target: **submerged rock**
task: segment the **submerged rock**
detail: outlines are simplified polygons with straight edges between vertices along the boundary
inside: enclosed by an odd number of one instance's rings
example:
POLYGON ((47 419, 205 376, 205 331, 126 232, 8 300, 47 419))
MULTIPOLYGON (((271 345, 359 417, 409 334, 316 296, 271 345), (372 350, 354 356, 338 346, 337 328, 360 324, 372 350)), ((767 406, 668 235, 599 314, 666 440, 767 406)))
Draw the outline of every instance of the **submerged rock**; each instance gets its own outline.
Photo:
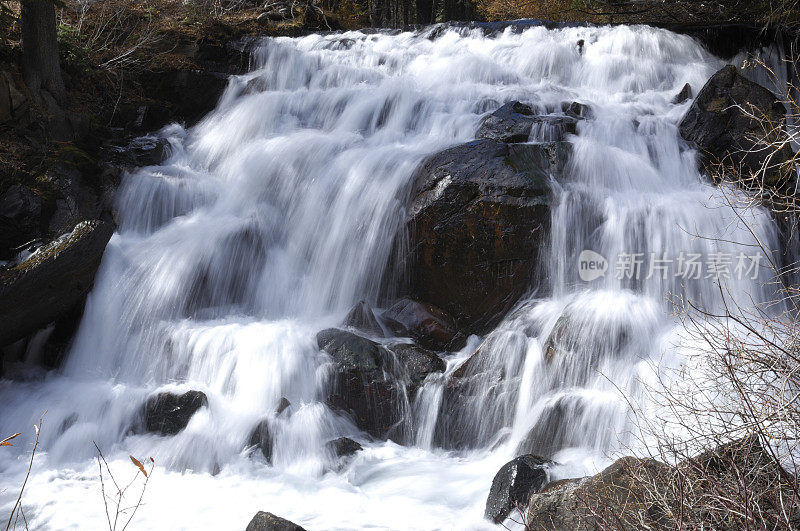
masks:
POLYGON ((566 134, 575 134, 578 120, 585 118, 589 114, 587 106, 574 102, 563 104, 561 110, 564 115, 538 115, 530 106, 518 101, 514 101, 505 104, 485 118, 476 133, 476 138, 492 140, 508 143, 517 143, 528 142, 532 135, 546 141, 558 141, 563 140, 566 134))
POLYGON ((794 155, 787 143, 777 152, 765 145, 784 142, 787 138, 785 127, 785 108, 773 93, 743 76, 735 66, 728 65, 713 75, 698 94, 679 126, 682 137, 695 144, 701 153, 701 160, 705 171, 712 175, 719 174, 718 164, 723 164, 727 169, 740 174, 745 179, 765 165, 764 184, 772 186, 780 184, 789 178, 792 167, 785 163, 794 155), (774 129, 765 133, 764 127, 768 125, 774 129), (763 119, 751 118, 748 113, 763 119))
POLYGON ((379 344, 347 331, 336 329, 326 329, 317 334, 318 346, 332 357, 335 369, 334 384, 327 400, 328 404, 332 407, 349 413, 358 427, 371 435, 381 438, 385 436, 392 427, 401 420, 402 391, 399 383, 384 370, 387 353, 379 344))
POLYGON ((415 388, 419 386, 425 379, 430 374, 438 372, 444 372, 446 368, 446 363, 435 353, 410 343, 395 343, 387 346, 387 349, 394 353, 399 363, 408 376, 411 386, 415 388))
POLYGON ((526 507, 532 494, 540 491, 549 482, 549 474, 548 469, 552 462, 531 454, 527 454, 516 458, 502 466, 493 479, 485 510, 485 517, 498 524, 503 522, 514 509, 526 507))
POLYGON ((367 302, 362 300, 357 303, 348 313, 344 321, 344 325, 370 334, 377 337, 383 337, 384 332, 372 308, 367 302))
POLYGON ((306 531, 302 527, 292 522, 267 512, 259 511, 253 518, 247 526, 246 531, 306 531))
POLYGON ((482 333, 492 327, 532 287, 540 246, 546 241, 552 202, 551 179, 561 179, 572 146, 564 142, 541 144, 507 144, 491 140, 477 140, 445 150, 430 157, 418 168, 413 177, 413 188, 406 221, 410 253, 407 260, 412 296, 435 305, 454 316, 460 327, 468 332, 482 333))
POLYGON ((143 413, 146 431, 163 435, 174 435, 185 429, 193 415, 201 408, 209 406, 206 395, 199 391, 189 391, 179 395, 167 392, 151 396, 143 406, 143 413))
POLYGON ((72 231, 41 247, 30 257, 10 268, 0 272, 0 330, 0 346, 6 345, 25 337, 42 328, 67 313, 82 301, 91 288, 106 245, 113 233, 113 227, 105 222, 95 220, 78 223, 72 231))
POLYGON ((444 371, 445 364, 436 354, 415 345, 395 343, 387 347, 348 331, 337 329, 326 329, 317 334, 318 347, 330 355, 334 363, 334 381, 327 399, 328 405, 351 415, 358 428, 377 438, 384 438, 403 420, 408 408, 407 396, 432 372, 444 371))
POLYGON ((403 298, 395 303, 380 316, 389 328, 396 336, 411 337, 424 347, 437 350, 453 349, 457 350, 463 346, 466 338, 458 331, 458 326, 454 318, 436 306, 421 303, 408 298, 403 298))
POLYGON ((362 450, 363 448, 358 442, 346 437, 343 437, 330 441, 324 446, 337 457, 349 457, 362 450))
POLYGON ((271 462, 273 449, 273 446, 269 421, 266 418, 257 425, 251 433, 248 444, 248 446, 258 449, 269 463, 271 462))
POLYGON ((518 101, 514 101, 505 104, 484 119, 476 134, 476 138, 482 138, 504 142, 527 142, 535 119, 533 109, 529 106, 518 101))

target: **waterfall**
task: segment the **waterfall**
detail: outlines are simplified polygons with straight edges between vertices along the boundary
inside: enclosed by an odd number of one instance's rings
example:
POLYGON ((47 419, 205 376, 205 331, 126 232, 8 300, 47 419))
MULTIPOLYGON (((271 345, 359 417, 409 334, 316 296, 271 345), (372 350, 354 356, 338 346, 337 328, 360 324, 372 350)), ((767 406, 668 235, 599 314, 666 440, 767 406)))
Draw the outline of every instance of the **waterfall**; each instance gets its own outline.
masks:
MULTIPOLYGON (((658 267, 690 254, 738 256, 742 244, 777 241, 776 230, 766 211, 739 212, 728 203, 735 191, 706 184, 696 170, 695 154, 679 140, 677 125, 690 103, 670 103, 686 82, 697 91, 723 63, 691 38, 648 27, 531 28, 488 36, 479 29, 435 27, 412 32, 348 33, 262 40, 253 53, 251 72, 232 78, 217 108, 192 129, 171 125, 158 133, 170 143, 169 157, 159 166, 142 168, 125 177, 117 197, 118 229, 108 245, 79 330, 62 370, 35 381, 0 381, 0 435, 26 430, 47 410, 40 451, 25 497, 28 520, 48 528, 102 528, 105 524, 92 440, 102 448, 112 467, 129 472, 128 455, 154 457, 157 467, 136 524, 143 528, 240 529, 258 509, 274 512, 312 529, 377 527, 390 529, 493 528, 481 515, 495 470, 523 450, 558 460, 562 478, 596 472, 617 453, 638 449, 630 405, 643 399, 642 384, 655 381, 654 365, 681 366, 681 350, 671 345, 681 326, 671 314, 671 297, 696 300, 713 309, 723 303, 715 278, 681 278, 658 267), (566 180, 558 186, 549 245, 541 264, 549 295, 524 299, 486 338, 471 337, 463 351, 448 355, 448 368, 407 399, 412 434, 406 441, 373 441, 324 404, 332 370, 315 342, 316 331, 340 324, 349 307, 363 299, 380 306, 399 282, 388 268, 396 232, 403 228, 412 172, 427 155, 472 139, 484 115, 515 99, 545 109, 573 100, 592 106, 593 118, 579 123, 566 180), (179 434, 169 437, 129 432, 138 410, 150 394, 172 390, 202 390, 210 401, 179 434), (246 451, 249 433, 267 415, 275 438, 272 464, 246 451), (326 440, 349 435, 366 447, 349 462, 338 466, 324 448, 326 440), (579 277, 580 256, 590 250, 609 262, 605 275, 588 283, 579 277), (624 254, 641 254, 641 275, 617 276, 617 260, 624 254), (472 377, 455 396, 447 384, 465 360, 472 377), (291 403, 289 416, 275 413, 283 396, 291 403)), ((24 476, 31 437, 26 433, 21 444, 0 455, 2 485, 17 485, 24 476)), ((761 302, 773 296, 763 282, 748 275, 731 276, 725 287, 735 300, 761 302)), ((0 515, 13 505, 11 488, 0 493, 0 515)))

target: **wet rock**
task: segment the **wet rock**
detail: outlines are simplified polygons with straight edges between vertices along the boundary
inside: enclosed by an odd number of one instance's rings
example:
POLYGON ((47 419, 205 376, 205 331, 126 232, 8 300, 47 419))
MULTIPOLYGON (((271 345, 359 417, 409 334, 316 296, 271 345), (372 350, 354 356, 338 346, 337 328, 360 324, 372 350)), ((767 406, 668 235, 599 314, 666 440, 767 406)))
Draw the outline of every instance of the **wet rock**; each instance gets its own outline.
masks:
POLYGON ((512 511, 526 506, 532 494, 540 491, 550 479, 548 469, 552 462, 531 454, 527 454, 516 458, 502 466, 493 479, 485 510, 485 518, 489 519, 498 524, 503 522, 512 511))
POLYGON ((565 102, 561 104, 561 111, 568 116, 577 119, 590 119, 594 117, 594 115, 590 106, 576 102, 565 102))
POLYGON ((406 221, 410 252, 407 258, 411 296, 437 306, 454 317, 460 328, 470 333, 483 333, 492 327, 532 287, 540 247, 546 240, 552 202, 551 179, 561 179, 571 148, 570 144, 562 142, 542 144, 508 144, 484 139, 457 146, 435 154, 422 163, 413 176, 413 188, 406 221))
POLYGON ((671 101, 672 104, 680 104, 685 102, 693 97, 693 93, 691 85, 688 83, 686 83, 681 90, 671 101))
POLYGON ((787 162, 792 156, 792 149, 787 144, 774 155, 771 149, 765 149, 767 143, 778 143, 786 140, 785 121, 785 108, 771 91, 745 78, 734 65, 728 65, 713 75, 698 94, 679 126, 682 137, 696 145, 701 154, 701 162, 705 171, 712 175, 719 173, 718 164, 723 164, 728 170, 741 175, 740 184, 746 185, 746 180, 763 165, 767 164, 763 177, 764 184, 771 186, 783 184, 790 176, 792 167, 787 162), (766 123, 770 123, 774 129, 765 135, 763 128, 766 123), (742 109, 757 116, 764 116, 761 120, 749 118, 742 109), (768 162, 768 155, 773 155, 768 162))
POLYGON ((247 307, 252 303, 252 297, 256 290, 257 279, 252 275, 252 271, 260 269, 266 260, 267 248, 263 235, 255 225, 246 225, 224 237, 214 253, 206 259, 205 263, 201 264, 196 272, 185 309, 188 315, 202 315, 203 311, 213 308, 232 306, 232 305, 247 307))
POLYGON ((319 332, 316 337, 319 348, 330 354, 339 369, 350 371, 356 371, 364 373, 377 370, 382 364, 383 353, 379 344, 356 334, 346 331, 332 328, 319 332))
POLYGON ((415 301, 409 298, 402 298, 381 314, 381 318, 395 335, 405 337, 411 337, 424 347, 436 350, 444 350, 450 348, 457 350, 464 346, 465 338, 459 331, 458 326, 454 318, 436 306, 415 301))
POLYGON ((504 142, 527 142, 535 119, 534 112, 531 107, 518 101, 514 101, 505 104, 484 119, 476 134, 476 138, 482 138, 504 142))
POLYGON ((377 337, 383 337, 384 333, 383 329, 378 321, 372 308, 367 302, 362 300, 357 303, 348 313, 343 323, 344 325, 367 333, 377 337))
POLYGON ((170 146, 166 139, 152 136, 146 136, 133 139, 126 146, 112 148, 112 152, 110 156, 114 163, 127 167, 137 167, 157 165, 161 163, 168 155, 170 146))
POLYGON ((567 133, 575 134, 578 120, 584 117, 581 113, 589 108, 577 103, 567 104, 562 108, 562 115, 537 115, 531 107, 518 101, 514 101, 503 105, 484 119, 476 134, 476 138, 481 138, 509 143, 527 142, 532 137, 546 141, 561 141, 567 133))
POLYGON ((291 406, 291 404, 287 398, 283 397, 282 397, 276 410, 276 415, 280 415, 282 413, 291 406))
POLYGON ((335 370, 334 383, 327 400, 330 406, 350 414, 358 427, 371 435, 380 438, 385 437, 389 431, 401 418, 402 391, 396 380, 383 369, 388 354, 379 344, 347 331, 336 329, 326 329, 317 334, 318 346, 333 358, 335 370))
POLYGON ((182 394, 177 394, 166 392, 158 394, 149 398, 143 407, 145 426, 146 432, 157 433, 167 436, 176 434, 185 429, 191 418, 199 409, 208 405, 207 396, 201 391, 189 391, 182 394))
POLYGON ((81 303, 91 287, 106 245, 113 232, 113 227, 105 222, 95 220, 78 223, 72 231, 41 247, 31 256, 19 264, 0 272, 0 322, 4 323, 0 329, 0 346, 7 345, 29 335, 59 318, 81 303))
POLYGON ((301 526, 268 512, 259 511, 253 518, 248 525, 245 531, 306 531, 301 526))
POLYGON ((577 126, 579 119, 571 116, 543 115, 535 118, 531 131, 532 137, 540 141, 548 142, 563 141, 568 134, 577 134, 577 126))
POLYGON ((39 234, 42 215, 42 199, 32 190, 18 183, 9 187, 0 197, 0 260, 8 260, 16 254, 15 248, 29 242, 39 234))
POLYGON ((347 437, 343 437, 328 442, 325 447, 337 457, 349 457, 362 450, 363 448, 359 443, 347 437))
POLYGON ((412 387, 418 387, 426 378, 430 374, 440 372, 444 372, 446 368, 446 363, 435 353, 410 343, 395 343, 388 346, 387 349, 394 353, 397 358, 398 362, 409 378, 412 387))
POLYGON ((258 424, 251 433, 249 439, 248 446, 259 450, 268 462, 271 462, 273 449, 273 445, 270 427, 268 420, 264 419, 258 424))

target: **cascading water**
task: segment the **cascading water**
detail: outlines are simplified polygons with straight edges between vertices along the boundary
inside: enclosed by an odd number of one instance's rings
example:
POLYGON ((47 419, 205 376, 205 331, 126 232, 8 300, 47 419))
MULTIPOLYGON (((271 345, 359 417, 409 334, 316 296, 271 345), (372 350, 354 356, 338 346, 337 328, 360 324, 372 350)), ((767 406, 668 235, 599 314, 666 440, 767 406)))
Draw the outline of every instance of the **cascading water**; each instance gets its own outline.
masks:
MULTIPOLYGON (((702 183, 691 152, 681 146, 676 125, 689 105, 669 102, 687 81, 697 90, 722 63, 690 38, 646 27, 530 29, 487 37, 479 30, 334 35, 264 41, 255 52, 252 73, 233 78, 217 109, 192 130, 171 125, 160 133, 171 141, 172 155, 160 166, 141 169, 125 179, 118 198, 119 229, 108 246, 78 334, 63 370, 34 382, 0 381, 0 435, 24 430, 47 409, 40 453, 25 496, 26 517, 37 527, 99 529, 105 525, 92 441, 96 441, 114 466, 128 470, 127 454, 154 457, 158 467, 135 523, 143 528, 240 529, 258 509, 274 512, 310 528, 462 529, 492 527, 481 517, 494 471, 521 451, 534 451, 560 461, 554 476, 582 475, 603 467, 614 452, 635 450, 630 410, 620 391, 636 402, 642 381, 652 381, 652 361, 663 357, 674 366, 681 362, 678 351, 666 346, 677 327, 664 297, 683 294, 711 307, 722 302, 713 278, 681 280, 673 275, 617 279, 613 259, 622 253, 642 253, 645 274, 652 255, 677 260, 680 253, 736 253, 754 237, 726 201, 724 191, 702 183), (385 274, 395 233, 402 224, 409 177, 425 155, 473 137, 483 114, 510 100, 527 101, 543 109, 574 100, 590 105, 595 116, 579 125, 567 179, 559 188, 545 277, 551 285, 548 298, 525 300, 483 343, 468 372, 474 376, 455 399, 444 386, 447 375, 430 379, 410 401, 413 436, 405 445, 371 441, 323 404, 331 369, 313 338, 319 329, 337 325, 357 299, 374 301, 396 281, 385 274), (128 433, 139 407, 154 391, 201 389, 210 401, 177 436, 128 433), (275 451, 270 465, 245 451, 251 429, 266 415, 271 417, 275 451), (342 435, 360 440, 366 448, 343 468, 336 468, 323 443, 342 435), (612 262, 606 276, 589 283, 579 280, 579 253, 593 250, 612 262), (274 415, 282 396, 290 400, 290 415, 274 415)), ((27 443, 0 454, 0 507, 8 511, 25 472, 27 443)), ((732 296, 757 302, 771 297, 761 283, 746 276, 729 281, 732 296)), ((766 213, 751 212, 747 220, 763 243, 775 241, 775 230, 766 213)), ((472 337, 467 348, 449 358, 448 377, 481 341, 472 337)))

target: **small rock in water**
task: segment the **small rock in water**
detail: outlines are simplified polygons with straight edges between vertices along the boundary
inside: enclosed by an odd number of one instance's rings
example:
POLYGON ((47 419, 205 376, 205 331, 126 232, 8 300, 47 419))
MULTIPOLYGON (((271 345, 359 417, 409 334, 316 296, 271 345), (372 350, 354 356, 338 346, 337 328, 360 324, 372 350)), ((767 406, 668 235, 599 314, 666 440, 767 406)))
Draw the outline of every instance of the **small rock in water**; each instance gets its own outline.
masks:
POLYGON ((288 408, 292 405, 291 404, 287 398, 283 397, 282 397, 278 406, 276 410, 276 415, 280 415, 282 413, 288 408))
POLYGON ((462 346, 465 339, 460 333, 454 318, 446 312, 435 306, 418 302, 408 298, 403 298, 393 305, 382 314, 382 318, 395 335, 413 337, 422 347, 438 350, 444 350, 450 348, 458 349, 462 346))
POLYGON ((328 442, 325 447, 338 457, 348 457, 363 449, 362 445, 351 439, 346 437, 342 437, 328 442))
POLYGON ((563 102, 560 109, 568 116, 578 119, 589 119, 593 117, 593 114, 590 106, 576 102, 563 102))
POLYGON ((680 92, 675 96, 671 102, 673 104, 680 104, 692 98, 693 92, 690 84, 686 83, 680 92))
POLYGON ((319 348, 330 354, 338 366, 343 370, 363 372, 377 370, 381 363, 381 349, 379 344, 347 331, 331 328, 319 332, 316 337, 319 348))
POLYGON ((350 311, 347 315, 344 321, 343 325, 368 333, 377 337, 384 337, 383 329, 378 321, 372 308, 367 302, 362 300, 357 303, 350 311))
POLYGON ((531 495, 541 490, 547 483, 549 479, 548 469, 552 462, 531 454, 527 454, 518 457, 504 465, 494 477, 486 504, 485 517, 498 524, 503 522, 514 509, 528 504, 531 495))
POLYGON ((268 462, 271 462, 273 447, 270 427, 267 419, 260 421, 251 434, 248 445, 250 447, 254 447, 260 450, 262 454, 268 462))
POLYGON ((149 398, 144 406, 145 427, 147 432, 159 433, 163 435, 174 435, 185 429, 193 415, 202 407, 207 407, 208 403, 206 395, 199 391, 189 391, 179 395, 171 393, 160 393, 149 398))
POLYGON ((535 119, 534 112, 531 107, 518 101, 514 101, 505 104, 484 119, 476 134, 476 138, 484 138, 508 143, 515 142, 527 142, 535 119))
POLYGON ((267 512, 259 511, 253 518, 247 526, 246 531, 306 531, 302 527, 290 521, 267 512))
POLYGON ((332 357, 335 365, 335 383, 327 399, 328 406, 351 414, 356 426, 375 437, 383 438, 400 419, 400 410, 402 395, 399 383, 384 370, 388 352, 379 344, 347 331, 336 329, 326 329, 317 334, 318 346, 332 357))
POLYGON ((424 381, 428 374, 439 372, 443 372, 446 368, 446 363, 435 353, 410 343, 393 343, 386 348, 397 356, 398 361, 406 372, 413 386, 419 385, 424 381))

